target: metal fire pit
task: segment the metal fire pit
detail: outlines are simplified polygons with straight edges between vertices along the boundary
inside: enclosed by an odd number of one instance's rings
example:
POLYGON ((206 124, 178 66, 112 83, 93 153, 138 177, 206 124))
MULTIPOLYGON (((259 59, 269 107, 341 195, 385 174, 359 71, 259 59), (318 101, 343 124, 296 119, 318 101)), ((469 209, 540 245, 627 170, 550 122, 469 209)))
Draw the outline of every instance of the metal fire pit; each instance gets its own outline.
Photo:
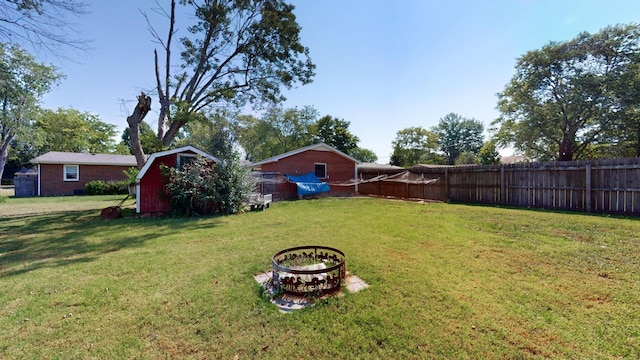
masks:
POLYGON ((311 294, 318 295, 339 291, 346 275, 346 258, 344 253, 335 248, 320 246, 300 246, 286 249, 278 252, 272 256, 272 278, 274 290, 296 295, 307 295, 311 294))

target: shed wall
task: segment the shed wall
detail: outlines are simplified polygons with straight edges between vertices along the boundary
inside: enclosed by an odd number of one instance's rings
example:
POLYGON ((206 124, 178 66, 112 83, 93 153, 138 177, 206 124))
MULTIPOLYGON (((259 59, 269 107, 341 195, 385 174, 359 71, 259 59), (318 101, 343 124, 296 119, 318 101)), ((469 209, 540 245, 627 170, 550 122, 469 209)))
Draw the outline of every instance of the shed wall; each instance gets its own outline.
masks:
POLYGON ((177 163, 177 154, 172 154, 162 157, 156 158, 154 162, 149 168, 140 181, 140 198, 136 200, 140 203, 140 213, 147 213, 166 212, 172 209, 169 200, 165 195, 165 190, 164 190, 167 180, 161 173, 160 166, 164 165, 168 167, 175 167, 177 163))

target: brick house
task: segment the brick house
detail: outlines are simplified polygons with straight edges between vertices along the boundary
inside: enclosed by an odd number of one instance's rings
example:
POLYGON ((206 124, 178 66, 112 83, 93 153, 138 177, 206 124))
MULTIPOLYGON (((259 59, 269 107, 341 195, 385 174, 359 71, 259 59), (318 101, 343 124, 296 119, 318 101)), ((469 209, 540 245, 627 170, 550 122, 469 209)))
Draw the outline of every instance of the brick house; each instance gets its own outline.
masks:
POLYGON ((37 196, 59 196, 84 194, 84 188, 87 183, 95 180, 114 181, 127 180, 123 171, 132 167, 138 167, 134 155, 124 155, 83 153, 55 152, 51 151, 29 161, 37 166, 37 196))
POLYGON ((357 184, 345 185, 357 177, 357 170, 358 160, 324 143, 318 143, 269 158, 249 165, 260 180, 260 192, 264 194, 272 194, 274 200, 286 200, 299 198, 297 186, 294 182, 289 181, 287 175, 302 176, 311 173, 315 175, 320 181, 328 183, 330 189, 327 196, 346 196, 355 194, 357 190, 357 184))

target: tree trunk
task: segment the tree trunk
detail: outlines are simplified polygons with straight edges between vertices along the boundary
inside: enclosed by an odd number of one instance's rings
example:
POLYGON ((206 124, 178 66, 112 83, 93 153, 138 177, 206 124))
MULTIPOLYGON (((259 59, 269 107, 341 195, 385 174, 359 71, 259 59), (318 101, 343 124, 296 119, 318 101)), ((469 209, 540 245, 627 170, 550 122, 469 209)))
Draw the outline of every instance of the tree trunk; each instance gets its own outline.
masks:
POLYGON ((169 128, 162 139, 163 146, 170 146, 173 141, 178 133, 180 129, 184 124, 184 122, 182 121, 174 121, 176 122, 172 122, 169 128))
POLYGON ((142 168, 146 160, 144 152, 142 148, 139 136, 139 126, 150 109, 151 101, 151 97, 148 96, 142 91, 138 98, 138 102, 132 114, 127 118, 127 122, 129 125, 129 133, 131 145, 131 150, 135 156, 138 169, 142 168))
POLYGON ((636 137, 635 141, 636 141, 635 147, 636 153, 636 157, 640 157, 640 125, 639 123, 636 127, 636 137))
POLYGON ((572 161, 573 159, 573 142, 566 137, 564 137, 563 140, 560 145, 559 151, 559 155, 558 160, 561 161, 572 161))
POLYGON ((13 137, 11 136, 4 142, 3 142, 2 146, 0 149, 0 178, 1 180, 4 172, 4 169, 6 162, 8 154, 8 146, 10 142, 11 142, 13 137))

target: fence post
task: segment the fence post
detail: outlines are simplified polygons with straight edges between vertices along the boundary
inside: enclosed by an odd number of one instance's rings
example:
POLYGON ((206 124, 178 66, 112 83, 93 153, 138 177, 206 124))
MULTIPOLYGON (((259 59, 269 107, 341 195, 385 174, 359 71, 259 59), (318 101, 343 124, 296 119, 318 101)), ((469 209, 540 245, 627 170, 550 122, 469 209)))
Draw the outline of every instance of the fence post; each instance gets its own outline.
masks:
POLYGON ((505 173, 504 164, 500 165, 500 202, 502 205, 506 205, 506 192, 505 173))
POLYGON ((445 198, 448 203, 450 201, 449 192, 449 177, 448 168, 445 168, 445 198))
POLYGON ((585 167, 585 188, 586 186, 585 200, 586 204, 585 205, 587 213, 592 211, 592 203, 591 198, 592 194, 591 173, 592 168, 591 167, 591 163, 587 163, 585 167))

